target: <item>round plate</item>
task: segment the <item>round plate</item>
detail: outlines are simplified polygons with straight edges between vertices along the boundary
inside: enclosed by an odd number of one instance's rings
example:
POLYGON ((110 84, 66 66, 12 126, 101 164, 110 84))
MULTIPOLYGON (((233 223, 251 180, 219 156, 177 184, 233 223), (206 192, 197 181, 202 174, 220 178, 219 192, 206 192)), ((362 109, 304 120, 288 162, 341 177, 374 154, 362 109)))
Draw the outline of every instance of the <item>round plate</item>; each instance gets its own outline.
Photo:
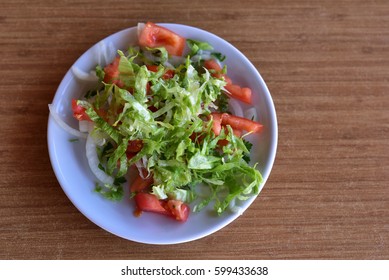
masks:
MULTIPOLYGON (((191 241, 204 237, 221 229, 239 217, 255 200, 255 196, 243 202, 239 205, 243 211, 236 213, 227 211, 221 216, 214 215, 211 205, 198 213, 191 213, 186 223, 180 223, 170 218, 152 213, 144 213, 139 217, 134 216, 134 202, 127 198, 120 202, 107 201, 94 191, 96 179, 89 168, 85 154, 85 140, 69 141, 74 138, 62 129, 50 115, 48 122, 48 147, 52 166, 56 176, 62 188, 68 197, 78 209, 82 213, 95 224, 113 234, 132 241, 151 244, 173 244, 191 241)), ((235 83, 253 89, 253 103, 258 115, 258 119, 265 127, 260 135, 250 135, 250 140, 253 144, 251 155, 252 162, 259 162, 258 167, 263 176, 264 181, 260 187, 262 189, 271 171, 275 157, 277 142, 277 125, 275 109, 271 96, 265 83, 256 69, 244 55, 228 42, 208 32, 192 27, 175 24, 159 24, 185 37, 210 43, 216 52, 220 52, 228 57, 224 62, 228 67, 228 74, 235 83)), ((107 52, 107 50, 127 50, 128 46, 137 44, 137 28, 133 27, 116 33, 106 38, 89 49, 75 62, 73 66, 66 74, 58 88, 52 103, 55 110, 64 121, 72 127, 77 128, 77 121, 72 117, 71 104, 71 99, 82 97, 93 82, 80 81, 74 74, 74 70, 78 69, 85 72, 89 72, 95 68, 96 64, 113 59, 115 52, 107 52)), ((244 109, 248 108, 245 104, 244 109)))

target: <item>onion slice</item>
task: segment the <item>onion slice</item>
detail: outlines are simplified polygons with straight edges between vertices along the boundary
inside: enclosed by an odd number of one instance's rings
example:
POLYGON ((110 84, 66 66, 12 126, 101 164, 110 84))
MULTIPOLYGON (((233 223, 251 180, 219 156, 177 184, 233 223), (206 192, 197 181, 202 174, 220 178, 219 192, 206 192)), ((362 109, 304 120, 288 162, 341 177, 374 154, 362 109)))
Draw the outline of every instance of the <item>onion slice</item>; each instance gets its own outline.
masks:
MULTIPOLYGON (((213 58, 210 52, 203 52, 199 54, 197 54, 192 57, 191 58, 192 61, 197 62, 201 60, 209 60, 213 59, 213 58)), ((217 61, 217 62, 219 65, 221 64, 217 61)))
POLYGON ((229 109, 230 109, 232 114, 239 117, 244 117, 243 110, 240 103, 236 100, 234 98, 230 98, 229 101, 229 109))
POLYGON ((89 134, 87 138, 86 145, 86 156, 91 170, 98 180, 105 184, 113 184, 114 180, 111 176, 107 175, 104 171, 99 168, 99 162, 100 164, 96 150, 96 145, 91 135, 89 134))
POLYGON ((96 75, 94 71, 89 72, 91 73, 86 72, 75 66, 71 66, 73 67, 71 69, 73 74, 77 79, 85 81, 96 82, 98 81, 98 77, 96 75))
POLYGON ((98 43, 98 46, 96 52, 96 56, 98 60, 98 65, 103 66, 108 64, 111 63, 115 56, 116 52, 116 50, 112 42, 110 42, 107 44, 104 43, 104 41, 102 41, 98 43))
POLYGON ((98 45, 98 51, 97 55, 99 62, 98 64, 101 65, 105 65, 109 63, 108 60, 109 60, 108 55, 108 51, 107 46, 102 40, 98 45))
POLYGON ((244 112, 244 117, 246 118, 257 122, 258 120, 258 114, 256 108, 253 107, 248 109, 244 112))
POLYGON ((62 120, 55 110, 52 104, 50 104, 48 105, 50 113, 50 114, 54 119, 58 125, 71 135, 82 138, 86 138, 87 136, 87 134, 83 133, 78 130, 71 127, 62 120))
POLYGON ((230 201, 229 208, 233 213, 237 213, 238 215, 242 215, 243 213, 243 208, 239 206, 236 205, 236 199, 238 198, 235 198, 230 201))
POLYGON ((177 66, 185 62, 186 58, 181 56, 175 56, 173 55, 169 57, 169 61, 171 65, 177 66))
POLYGON ((80 132, 86 132, 88 133, 92 131, 94 127, 94 123, 90 121, 85 120, 81 120, 80 122, 79 120, 79 128, 80 132))
POLYGON ((137 28, 137 33, 139 39, 140 35, 144 29, 145 27, 145 23, 140 23, 142 22, 138 23, 137 28))

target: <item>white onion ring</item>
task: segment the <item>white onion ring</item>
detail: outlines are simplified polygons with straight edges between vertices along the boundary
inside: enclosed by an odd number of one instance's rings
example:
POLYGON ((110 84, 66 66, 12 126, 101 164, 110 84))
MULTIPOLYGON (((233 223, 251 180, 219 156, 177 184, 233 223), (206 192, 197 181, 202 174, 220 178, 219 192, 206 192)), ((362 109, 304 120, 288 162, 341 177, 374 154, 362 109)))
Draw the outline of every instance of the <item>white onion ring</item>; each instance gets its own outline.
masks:
POLYGON ((236 205, 236 198, 235 198, 231 200, 228 207, 233 213, 238 213, 236 214, 242 215, 243 213, 243 208, 239 206, 236 205))
POLYGON ((107 44, 104 43, 104 41, 100 41, 102 42, 99 42, 98 47, 96 50, 97 51, 96 56, 98 60, 98 63, 96 64, 103 66, 107 65, 112 62, 116 53, 116 49, 114 47, 112 42, 110 42, 107 44))
POLYGON ((109 63, 108 60, 109 60, 108 55, 108 51, 107 46, 102 40, 98 45, 98 49, 97 47, 98 53, 97 55, 98 59, 98 64, 101 65, 105 65, 109 63))
POLYGON ((99 161, 98 156, 96 150, 96 145, 91 135, 89 134, 87 138, 86 145, 86 155, 88 162, 90 168, 92 172, 96 177, 100 181, 105 184, 113 184, 114 180, 111 176, 108 175, 98 167, 100 162, 99 161))
POLYGON ((240 103, 236 100, 234 98, 230 98, 229 101, 229 109, 230 109, 232 114, 239 117, 244 117, 243 110, 240 103))
POLYGON ((108 55, 107 60, 108 58, 107 63, 107 64, 111 63, 116 55, 117 54, 116 50, 117 51, 112 42, 109 42, 108 46, 107 47, 107 53, 108 55))
POLYGON ((256 121, 258 121, 258 114, 256 108, 252 107, 248 109, 244 112, 244 117, 251 120, 256 121))
POLYGON ((73 75, 80 80, 87 81, 96 82, 98 81, 98 77, 96 75, 94 71, 92 71, 89 73, 86 72, 75 66, 72 66, 71 70, 72 70, 73 75))
POLYGON ((81 120, 80 122, 79 120, 79 131, 84 133, 86 132, 88 133, 92 131, 94 127, 94 126, 93 122, 85 120, 81 120))
POLYGON ((145 23, 138 23, 137 28, 137 32, 138 38, 139 40, 140 35, 145 27, 145 23))
POLYGON ((170 55, 169 61, 172 65, 176 65, 176 66, 181 64, 185 62, 186 58, 181 56, 176 56, 172 55, 171 57, 170 55))
POLYGON ((199 197, 202 198, 206 198, 212 195, 211 191, 209 186, 201 184, 200 184, 196 187, 196 191, 199 197))
MULTIPOLYGON (((196 56, 191 57, 191 59, 194 63, 195 62, 202 60, 209 60, 213 59, 213 58, 211 54, 212 53, 204 52, 202 53, 194 55, 196 56)), ((219 65, 220 67, 220 64, 217 60, 217 62, 219 65)))
POLYGON ((69 125, 64 122, 54 109, 52 104, 49 104, 48 107, 49 107, 50 115, 53 117, 57 124, 67 132, 72 135, 76 137, 82 138, 86 138, 87 136, 87 134, 83 133, 78 130, 71 127, 69 125))

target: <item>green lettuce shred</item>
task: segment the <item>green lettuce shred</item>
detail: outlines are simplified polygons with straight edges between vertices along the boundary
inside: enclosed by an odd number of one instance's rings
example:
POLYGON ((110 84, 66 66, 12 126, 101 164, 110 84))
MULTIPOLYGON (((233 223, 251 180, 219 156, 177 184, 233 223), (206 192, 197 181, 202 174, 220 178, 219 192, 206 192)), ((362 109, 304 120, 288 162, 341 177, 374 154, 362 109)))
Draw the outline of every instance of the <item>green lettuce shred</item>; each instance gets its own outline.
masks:
POLYGON ((150 49, 129 48, 126 54, 118 50, 119 62, 119 79, 124 84, 122 88, 114 84, 103 82, 104 70, 101 66, 96 67, 96 73, 100 81, 96 90, 86 96, 86 100, 80 100, 78 104, 86 109, 86 113, 95 124, 92 134, 104 139, 103 144, 99 149, 100 161, 100 168, 115 179, 114 185, 96 185, 96 191, 111 200, 121 200, 124 194, 121 185, 130 165, 141 159, 147 163, 146 170, 153 175, 154 183, 151 192, 160 199, 176 199, 193 204, 193 211, 199 211, 212 202, 216 213, 220 215, 225 211, 232 200, 237 199, 243 200, 258 193, 258 188, 262 181, 262 176, 255 166, 249 166, 250 143, 234 135, 230 127, 216 136, 212 133, 212 122, 207 118, 214 109, 227 110, 228 100, 221 90, 226 84, 224 80, 213 77, 206 69, 197 67, 197 63, 192 63, 190 57, 204 50, 212 50, 212 46, 207 43, 194 40, 187 40, 191 52, 183 63, 173 68, 168 62, 169 56, 164 48, 150 49), (141 139, 144 147, 133 157, 128 160, 126 152, 129 141, 141 139), (198 190, 199 183, 206 186, 210 195, 204 197, 198 190), (146 66, 151 62, 159 66, 156 72, 150 71, 146 66), (174 71, 174 76, 170 79, 164 79, 163 75, 167 70, 174 71), (221 148, 217 142, 227 140, 227 144, 221 148), (100 111, 106 112, 103 116, 100 111))

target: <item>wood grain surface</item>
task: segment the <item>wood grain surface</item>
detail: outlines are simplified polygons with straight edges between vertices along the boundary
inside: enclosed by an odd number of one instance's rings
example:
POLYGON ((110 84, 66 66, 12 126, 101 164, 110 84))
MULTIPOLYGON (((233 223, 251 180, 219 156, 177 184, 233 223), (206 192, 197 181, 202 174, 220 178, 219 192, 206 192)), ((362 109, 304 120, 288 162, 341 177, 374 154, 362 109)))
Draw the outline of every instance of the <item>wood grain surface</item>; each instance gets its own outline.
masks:
POLYGON ((171 1, 98 1, 0 0, 0 196, 0 259, 329 259, 389 259, 389 0, 315 1, 296 0, 260 1, 171 1), (156 22, 169 22, 195 26, 221 36, 242 51, 255 65, 268 85, 276 106, 279 128, 279 144, 274 168, 262 193, 245 213, 230 225, 205 238, 184 244, 163 246, 146 245, 124 240, 101 229, 84 217, 67 198, 57 181, 49 161, 46 135, 48 115, 48 107, 63 76, 76 59, 92 45, 108 35, 148 20, 156 22))

